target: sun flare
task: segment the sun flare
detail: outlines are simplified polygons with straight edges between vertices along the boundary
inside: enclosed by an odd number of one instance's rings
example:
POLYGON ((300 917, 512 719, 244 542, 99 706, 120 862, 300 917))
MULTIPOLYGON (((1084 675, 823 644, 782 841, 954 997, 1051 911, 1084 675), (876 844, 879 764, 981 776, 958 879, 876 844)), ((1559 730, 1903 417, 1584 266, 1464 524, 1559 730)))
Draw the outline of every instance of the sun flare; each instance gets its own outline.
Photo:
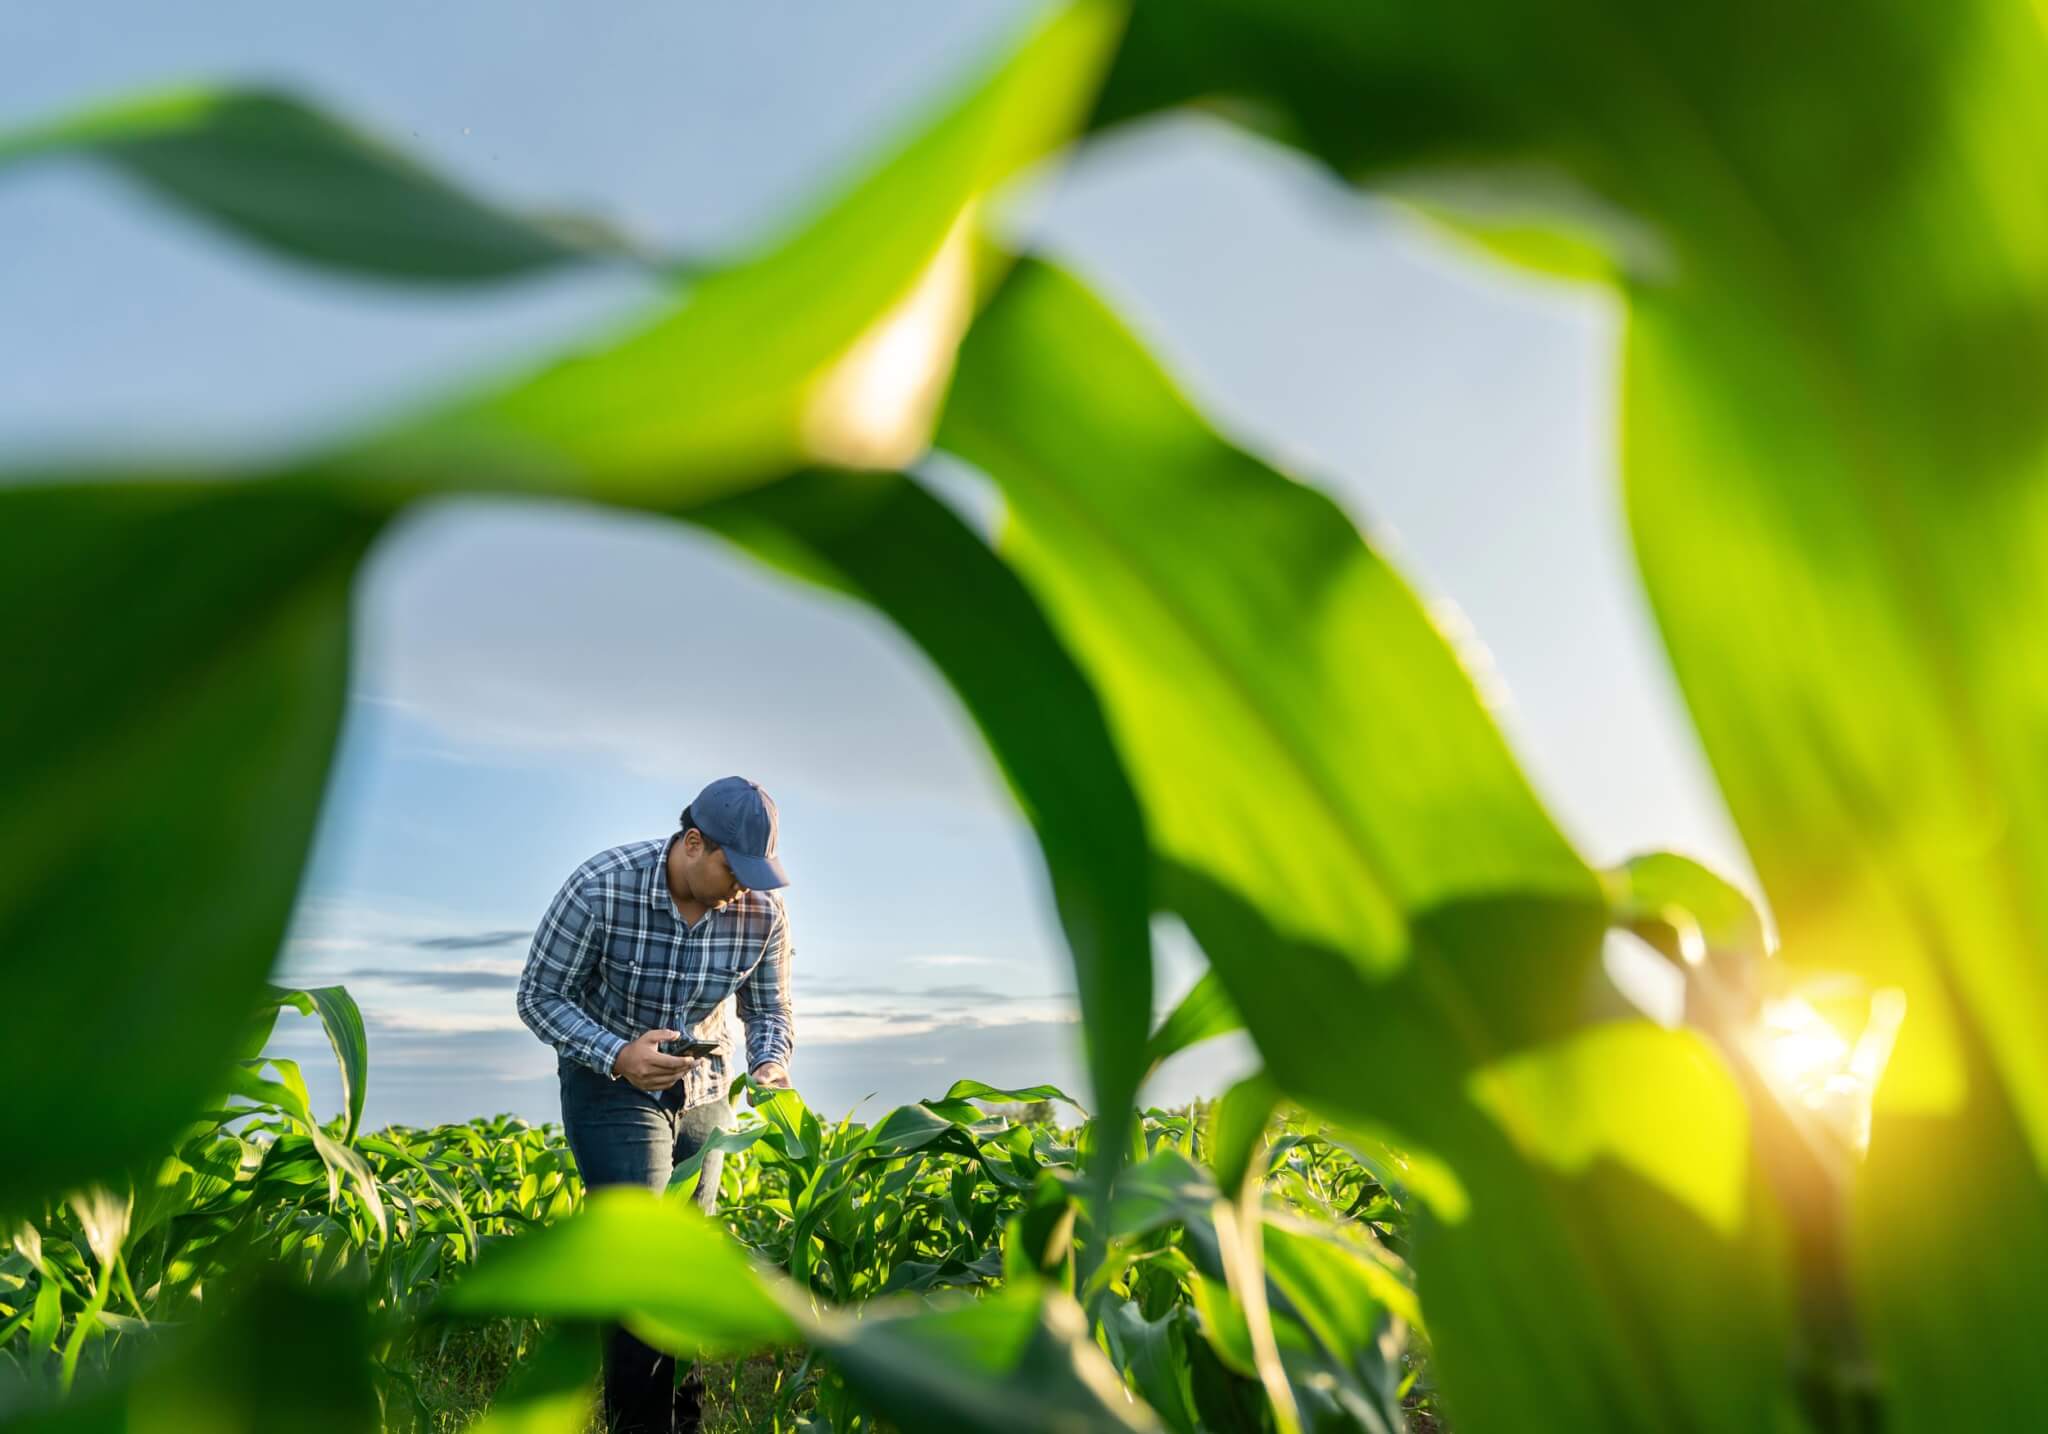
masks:
POLYGON ((1873 992, 1863 1030, 1851 1042, 1808 999, 1798 995, 1767 1001, 1748 1041, 1759 1070, 1784 1099, 1812 1112, 1859 1152, 1868 1146, 1872 1099, 1905 1013, 1905 995, 1892 987, 1873 992))

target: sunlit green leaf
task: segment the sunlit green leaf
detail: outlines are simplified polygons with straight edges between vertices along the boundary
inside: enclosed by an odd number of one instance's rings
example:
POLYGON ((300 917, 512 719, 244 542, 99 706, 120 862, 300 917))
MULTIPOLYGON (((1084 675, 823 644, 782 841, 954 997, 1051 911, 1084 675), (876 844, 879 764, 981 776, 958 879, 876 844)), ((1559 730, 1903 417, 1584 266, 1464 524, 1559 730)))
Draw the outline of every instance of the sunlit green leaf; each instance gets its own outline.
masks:
POLYGON ((644 1339, 677 1352, 746 1351, 805 1338, 822 1348, 869 1404, 902 1424, 993 1431, 1034 1431, 1050 1427, 1117 1430, 1150 1428, 1146 1411, 1131 1402, 1088 1335, 1079 1307, 1057 1292, 1029 1285, 1012 1286, 977 1301, 935 1307, 898 1301, 873 1305, 861 1317, 811 1314, 795 1301, 779 1278, 755 1269, 723 1230, 682 1206, 631 1188, 595 1193, 582 1214, 494 1253, 450 1290, 442 1305, 447 1314, 534 1313, 573 1319, 624 1318, 644 1339))
POLYGON ((1286 1313, 1306 1326, 1337 1360, 1355 1360, 1378 1341, 1381 1317, 1387 1312, 1419 1325, 1420 1313, 1412 1290, 1401 1274, 1338 1231, 1268 1212, 1263 1240, 1267 1276, 1283 1299, 1286 1313))
POLYGON ((104 1276, 127 1237, 133 1206, 132 1196, 126 1191, 117 1192, 104 1186, 94 1186, 72 1196, 68 1202, 78 1221, 80 1232, 104 1276))
POLYGON ((1243 1028, 1243 1024, 1221 981, 1213 970, 1207 970, 1197 981, 1153 1033, 1147 1043, 1147 1055, 1154 1066, 1181 1051, 1210 1038, 1243 1028))
POLYGON ((1010 506, 1003 546, 1101 691, 1163 868, 1159 899, 1187 919, 1282 1090, 1323 1111, 1384 1126, 1449 1165, 1470 1201, 1417 1239, 1421 1288, 1457 1417, 1476 1430, 1525 1427, 1529 1400, 1547 1399, 1558 1428, 1642 1427, 1691 1419, 1701 1428, 1754 1429, 1787 1396, 1770 1372, 1784 1327, 1777 1271, 1757 1215, 1739 1098, 1726 1074, 1687 1037, 1647 1029, 1619 1045, 1578 1045, 1578 989, 1598 955, 1606 909, 1600 889, 1534 800, 1452 651, 1409 591, 1330 502, 1217 438, 1125 331, 1068 278, 1025 264, 992 303, 966 344, 939 441, 992 477, 1010 506), (1655 1054, 1674 1104, 1643 1130, 1600 1126, 1601 1142, 1588 1148, 1574 1103, 1625 1073, 1630 1058, 1655 1054), (1673 1156, 1667 1131, 1697 1121, 1716 1134, 1673 1156), (1526 1072, 1503 1101, 1480 1098, 1501 1071, 1526 1072), (1673 1267, 1703 1272, 1674 1289, 1673 1267))
POLYGON ((341 985, 297 990, 272 987, 271 994, 279 1003, 289 1004, 307 1015, 317 1014, 335 1054, 341 1075, 345 1104, 342 1140, 349 1140, 357 1133, 367 1089, 367 1036, 360 1008, 341 985))
POLYGON ((754 483, 810 457, 891 462, 923 447, 928 413, 972 304, 967 214, 984 191, 1060 143, 1085 106, 1119 18, 1107 0, 1081 0, 1037 27, 1018 53, 872 175, 766 256, 707 283, 675 312, 598 359, 581 359, 302 472, 292 484, 34 487, 6 492, 0 594, 18 617, 0 651, 32 697, 0 723, 16 772, 0 831, 0 938, 15 969, 40 973, 17 990, 16 1018, 39 1032, 0 1055, 0 1077, 30 1092, 0 1124, 0 1135, 66 1129, 0 1173, 0 1206, 155 1154, 234 1042, 228 1032, 275 953, 311 829, 341 707, 347 579, 392 501, 449 486, 536 487, 587 493, 618 474, 638 501, 754 483), (154 1031, 158 1060, 142 1092, 112 1068, 87 1068, 63 1088, 27 1078, 56 1064, 55 1043, 80 1011, 117 1029, 154 1031), (159 883, 103 903, 84 894, 109 863, 159 883), (107 1117, 95 1126, 59 1119, 49 1101, 107 1117), (103 953, 95 962, 62 961, 53 944, 103 953), (892 325, 908 313, 915 331, 908 356, 892 325), (927 327, 925 293, 938 293, 943 321, 927 327), (890 433, 846 429, 871 418, 890 433), (865 383, 904 384, 877 398, 865 383), (187 910, 166 932, 162 911, 187 910))
POLYGON ((986 77, 977 80, 863 180, 759 257, 708 276, 666 314, 512 385, 494 387, 374 441, 356 460, 409 489, 454 485, 579 491, 635 503, 706 497, 751 486, 812 461, 878 469, 910 462, 927 447, 931 418, 977 298, 975 207, 993 187, 1062 145, 1083 117, 1122 17, 1110 0, 1074 0, 1043 21, 986 77))
POLYGON ((1771 905, 1789 965, 1904 990, 1907 1005, 1856 1196, 1864 1298, 1905 1430, 2009 1426, 2048 1399, 2048 1383, 2020 1333, 2041 1323, 2044 1294, 2011 1274, 2048 1253, 2047 970, 2038 958, 2048 920, 2048 809, 2040 739, 2048 693, 2014 643, 2048 616, 2040 553, 2048 527, 2041 408, 2030 382, 2048 351, 2048 188, 2040 178, 2048 45, 2028 8, 1971 3, 1932 15, 1912 8, 1583 6, 1555 14, 1499 5, 1455 27, 1415 8, 1195 0, 1141 5, 1101 110, 1108 120, 1199 97, 1231 103, 1353 179, 1438 162, 1518 166, 1534 158, 1656 232, 1670 264, 1632 276, 1623 405, 1623 465, 1639 559, 1682 685, 1771 905), (1936 1222, 1917 1217, 1918 1172, 1936 1168, 1969 1202, 1936 1222), (1987 1373, 1960 1386, 1951 1373, 1965 1359, 1987 1373))
POLYGON ((1753 1019, 1763 993, 1763 964, 1768 953, 1763 923, 1754 905, 1739 889, 1695 861, 1677 854, 1660 852, 1641 855, 1604 875, 1615 922, 1643 939, 1683 968, 1708 970, 1732 1003, 1753 1019))
POLYGON ((631 1187, 593 1191, 580 1215, 494 1251, 447 1291, 442 1306, 455 1315, 534 1314, 570 1320, 604 1320, 630 1311, 643 1338, 696 1352, 742 1351, 794 1341, 800 1329, 782 1299, 725 1232, 688 1207, 631 1187))
MULTIPOLYGON (((1514 897, 1597 918, 1599 889, 1534 800, 1455 658, 1414 597, 1329 500, 1218 439, 1116 320, 1072 281, 1041 265, 1022 266, 969 337, 940 440, 994 478, 1011 511, 1003 545, 1101 691, 1162 862, 1259 905, 1289 938, 1319 943, 1356 971, 1351 982, 1391 976, 1408 961, 1416 919, 1459 903, 1514 897)), ((1543 992, 1594 956, 1593 942, 1570 954, 1537 949, 1495 952, 1493 979, 1466 983, 1487 1014, 1532 1033, 1563 1023, 1543 992)), ((1223 983, 1257 1033, 1278 992, 1257 996, 1248 973, 1270 966, 1266 947, 1218 950, 1214 932, 1195 929, 1223 983)), ((1312 1038, 1298 1057, 1271 1051, 1268 1059, 1295 1067, 1322 1054, 1312 1038)), ((1357 1081, 1346 1078, 1334 1099, 1357 1099, 1357 1081)))
POLYGON ((1040 841, 1075 967, 1100 1133, 1116 1151, 1139 1079, 1151 998, 1150 894, 1143 824, 1095 695, 1017 578, 943 505, 907 480, 889 475, 810 472, 735 499, 693 510, 687 515, 786 570, 869 603, 892 618, 938 667, 974 718, 1040 841))

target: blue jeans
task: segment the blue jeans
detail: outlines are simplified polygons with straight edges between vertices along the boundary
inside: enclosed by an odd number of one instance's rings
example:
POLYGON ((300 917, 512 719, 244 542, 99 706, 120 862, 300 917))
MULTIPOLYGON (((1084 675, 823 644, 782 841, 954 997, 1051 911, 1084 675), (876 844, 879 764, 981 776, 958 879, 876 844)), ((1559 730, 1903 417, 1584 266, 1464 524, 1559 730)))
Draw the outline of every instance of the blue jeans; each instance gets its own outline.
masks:
MULTIPOLYGON (((564 1128, 571 1152, 586 1187, 640 1185, 663 1191, 675 1166, 696 1153, 715 1130, 733 1125, 732 1107, 720 1100, 685 1110, 679 1107, 680 1087, 658 1094, 641 1091, 625 1080, 608 1078, 566 1058, 558 1060, 564 1128)), ((694 1370, 678 1385, 675 1359, 641 1342, 622 1327, 613 1326, 606 1336, 604 1394, 607 1428, 619 1434, 694 1434, 701 1424, 702 1382, 694 1370)), ((708 1214, 715 1210, 723 1152, 714 1150, 705 1157, 695 1203, 708 1214)))

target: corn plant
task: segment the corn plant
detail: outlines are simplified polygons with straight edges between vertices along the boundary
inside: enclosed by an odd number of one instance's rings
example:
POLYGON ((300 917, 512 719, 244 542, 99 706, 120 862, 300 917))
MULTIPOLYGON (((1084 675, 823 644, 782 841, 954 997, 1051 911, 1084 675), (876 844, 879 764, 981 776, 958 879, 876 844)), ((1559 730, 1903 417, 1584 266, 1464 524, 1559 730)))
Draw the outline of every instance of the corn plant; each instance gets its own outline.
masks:
POLYGON ((259 1051, 279 1008, 289 1005, 320 1016, 334 1046, 347 1093, 344 1112, 324 1122, 312 1111, 302 1070, 292 1061, 253 1054, 231 1066, 219 1103, 186 1125, 166 1155, 135 1173, 48 1202, 11 1228, 11 1251, 0 1260, 0 1353, 26 1387, 100 1383, 133 1366, 166 1332, 179 1330, 225 1306, 259 1269, 291 1282, 348 1290, 364 1310, 370 1357, 402 1381, 408 1343, 443 1279, 474 1262, 488 1243, 573 1210, 582 1192, 561 1134, 506 1117, 426 1130, 393 1127, 376 1134, 356 1133, 367 1076, 367 1048, 360 1015, 345 989, 330 987, 307 991, 273 990, 244 1038, 245 1050, 259 1051))
MULTIPOLYGON (((606 1222, 653 1221, 692 1241, 704 1234, 684 1206, 714 1149, 722 1152, 718 1218, 755 1260, 739 1275, 794 1310, 786 1338, 739 1342, 718 1352, 791 1344, 792 1360, 771 1419, 809 1410, 848 1430, 872 1427, 879 1407, 910 1418, 900 1389, 822 1333, 847 1312, 873 1313, 887 1332, 929 1291, 974 1292, 1027 1310, 1055 1298, 1103 1332, 1102 1390, 1071 1384, 1055 1394, 1071 1412, 1102 1418, 1101 1394, 1119 1378, 1146 1397, 1174 1429, 1265 1427, 1265 1405, 1245 1308, 1266 1310, 1290 1400, 1341 1417, 1344 1399, 1377 1410, 1364 1427, 1396 1427, 1413 1373, 1402 1360, 1417 1316, 1404 1262, 1391 1250, 1406 1222, 1385 1150, 1374 1175, 1307 1116, 1288 1117, 1259 1163, 1260 1216, 1277 1254, 1266 1270, 1226 1260, 1212 1150, 1224 1127, 1217 1112, 1148 1110, 1132 1129, 1134 1162, 1111 1207, 1099 1204, 1080 1170, 1098 1127, 1053 1125, 1050 1101, 1072 1102, 1054 1086, 1005 1090, 960 1080, 942 1097, 891 1110, 871 1125, 821 1122, 795 1091, 755 1091, 759 1105, 677 1171, 666 1209, 618 1196, 563 1236, 583 1250, 606 1222), (1338 1325, 1323 1301, 1333 1290, 1347 1299, 1338 1325), (807 1323, 819 1332, 809 1352, 793 1346, 807 1323)), ((461 1279, 487 1252, 527 1235, 523 1261, 550 1265, 558 1236, 532 1234, 577 1212, 584 1194, 560 1131, 503 1116, 435 1127, 354 1131, 371 1070, 361 1020, 346 990, 272 991, 245 1039, 254 1050, 286 1004, 322 1017, 344 1076, 344 1111, 318 1120, 297 1063, 252 1055, 231 1068, 226 1095, 146 1177, 81 1191, 16 1225, 0 1274, 0 1353, 24 1386, 79 1387, 83 1402, 181 1349, 179 1332, 219 1307, 316 1288, 355 1307, 375 1410, 391 1430, 444 1427, 419 1371, 495 1302, 508 1274, 498 1258, 474 1286, 461 1279)), ((576 1344, 575 1319, 593 1311, 513 1266, 515 1316, 549 1313, 568 1321, 558 1343, 576 1344)), ((586 1345, 564 1390, 545 1390, 577 1428, 591 1396, 586 1345)), ((525 1411, 540 1395, 515 1387, 502 1403, 525 1411)))

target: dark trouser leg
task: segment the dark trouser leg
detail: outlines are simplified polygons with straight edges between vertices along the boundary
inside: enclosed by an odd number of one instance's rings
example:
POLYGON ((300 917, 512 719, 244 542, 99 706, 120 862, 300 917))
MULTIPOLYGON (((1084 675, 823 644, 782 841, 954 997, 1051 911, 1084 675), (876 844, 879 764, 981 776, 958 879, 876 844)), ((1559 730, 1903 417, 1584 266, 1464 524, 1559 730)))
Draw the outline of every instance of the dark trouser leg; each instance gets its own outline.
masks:
MULTIPOLYGON (((564 1126, 571 1151, 587 1188, 636 1184, 659 1191, 665 1187, 674 1161, 676 1115, 654 1097, 623 1080, 612 1080, 564 1059, 559 1065, 564 1126)), ((604 1366, 604 1403, 608 1428, 616 1434, 671 1434, 676 1425, 675 1360, 614 1325, 607 1333, 604 1366)))
MULTIPOLYGON (((672 1151, 672 1164, 679 1165, 695 1154, 716 1129, 729 1128, 735 1123, 731 1106, 720 1099, 679 1113, 672 1151)), ((701 1426, 704 1387, 700 1371, 694 1366, 687 1371, 676 1392, 674 1417, 677 1434, 697 1434, 701 1426)), ((693 1202, 708 1215, 715 1211, 724 1151, 712 1150, 705 1157, 693 1202)))

